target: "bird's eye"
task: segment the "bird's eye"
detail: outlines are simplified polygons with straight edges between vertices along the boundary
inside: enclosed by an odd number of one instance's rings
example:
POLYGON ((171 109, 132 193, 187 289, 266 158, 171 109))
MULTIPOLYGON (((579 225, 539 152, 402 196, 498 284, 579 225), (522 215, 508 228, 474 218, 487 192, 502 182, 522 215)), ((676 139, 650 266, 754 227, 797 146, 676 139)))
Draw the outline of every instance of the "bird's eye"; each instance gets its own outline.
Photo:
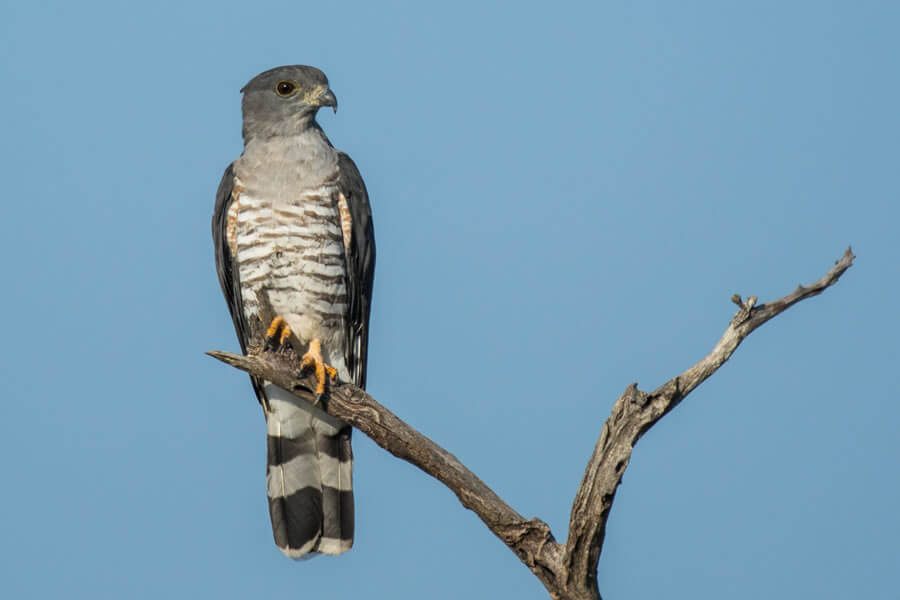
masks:
POLYGON ((294 92, 297 86, 292 82, 288 81, 281 81, 276 84, 276 93, 281 96, 288 96, 294 92))

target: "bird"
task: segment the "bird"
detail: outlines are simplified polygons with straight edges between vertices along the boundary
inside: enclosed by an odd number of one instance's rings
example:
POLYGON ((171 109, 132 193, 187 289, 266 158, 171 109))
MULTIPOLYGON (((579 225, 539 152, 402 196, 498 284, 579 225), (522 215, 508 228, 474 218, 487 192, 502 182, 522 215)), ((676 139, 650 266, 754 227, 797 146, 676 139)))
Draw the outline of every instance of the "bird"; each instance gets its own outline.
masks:
MULTIPOLYGON (((357 167, 348 155, 335 149, 316 120, 318 109, 331 106, 336 114, 338 102, 323 71, 311 66, 293 65, 272 68, 254 77, 241 89, 243 153, 226 168, 217 190, 212 225, 217 274, 243 353, 254 343, 270 350, 295 349, 301 368, 315 372, 317 400, 323 398, 329 386, 340 380, 364 388, 366 383, 369 325, 375 261, 374 230, 368 192, 357 167)), ((338 555, 352 548, 354 533, 351 427, 323 410, 264 380, 251 376, 252 385, 265 417, 267 434, 267 496, 275 544, 288 558, 303 559, 320 554, 338 555)))

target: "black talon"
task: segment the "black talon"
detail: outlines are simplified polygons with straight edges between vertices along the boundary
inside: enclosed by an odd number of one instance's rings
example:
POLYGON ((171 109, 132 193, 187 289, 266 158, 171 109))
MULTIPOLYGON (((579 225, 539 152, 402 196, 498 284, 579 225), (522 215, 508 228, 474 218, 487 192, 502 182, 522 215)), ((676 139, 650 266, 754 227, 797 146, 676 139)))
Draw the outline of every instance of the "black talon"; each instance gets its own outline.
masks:
POLYGON ((277 342, 278 335, 265 338, 264 351, 274 352, 280 349, 282 345, 277 342))

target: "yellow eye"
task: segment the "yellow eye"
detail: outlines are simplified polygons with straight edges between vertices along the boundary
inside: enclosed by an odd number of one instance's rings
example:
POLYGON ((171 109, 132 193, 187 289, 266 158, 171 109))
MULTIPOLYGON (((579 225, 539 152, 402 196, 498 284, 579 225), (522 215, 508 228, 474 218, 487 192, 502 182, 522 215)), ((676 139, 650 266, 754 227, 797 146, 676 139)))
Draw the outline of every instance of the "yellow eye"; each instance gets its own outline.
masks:
POLYGON ((276 84, 275 90, 277 94, 281 96, 289 96, 296 90, 296 86, 293 82, 289 81, 281 81, 276 84))

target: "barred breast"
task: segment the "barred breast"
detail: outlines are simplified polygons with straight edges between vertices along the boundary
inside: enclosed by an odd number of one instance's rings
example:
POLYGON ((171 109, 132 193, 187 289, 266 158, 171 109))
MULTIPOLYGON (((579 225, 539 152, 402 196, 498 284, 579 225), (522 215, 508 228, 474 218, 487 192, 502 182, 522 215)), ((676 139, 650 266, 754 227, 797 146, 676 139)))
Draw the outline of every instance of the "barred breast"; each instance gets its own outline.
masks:
POLYGON ((256 186, 235 177, 235 192, 228 218, 235 234, 228 239, 233 255, 237 257, 244 310, 248 318, 255 318, 260 306, 261 291, 265 289, 275 312, 286 320, 301 342, 306 343, 315 338, 321 340, 326 361, 337 369, 342 380, 349 379, 343 352, 345 344, 344 321, 348 303, 345 275, 344 240, 339 204, 341 196, 335 184, 326 182, 310 190, 286 183, 275 191, 271 186, 256 186))

